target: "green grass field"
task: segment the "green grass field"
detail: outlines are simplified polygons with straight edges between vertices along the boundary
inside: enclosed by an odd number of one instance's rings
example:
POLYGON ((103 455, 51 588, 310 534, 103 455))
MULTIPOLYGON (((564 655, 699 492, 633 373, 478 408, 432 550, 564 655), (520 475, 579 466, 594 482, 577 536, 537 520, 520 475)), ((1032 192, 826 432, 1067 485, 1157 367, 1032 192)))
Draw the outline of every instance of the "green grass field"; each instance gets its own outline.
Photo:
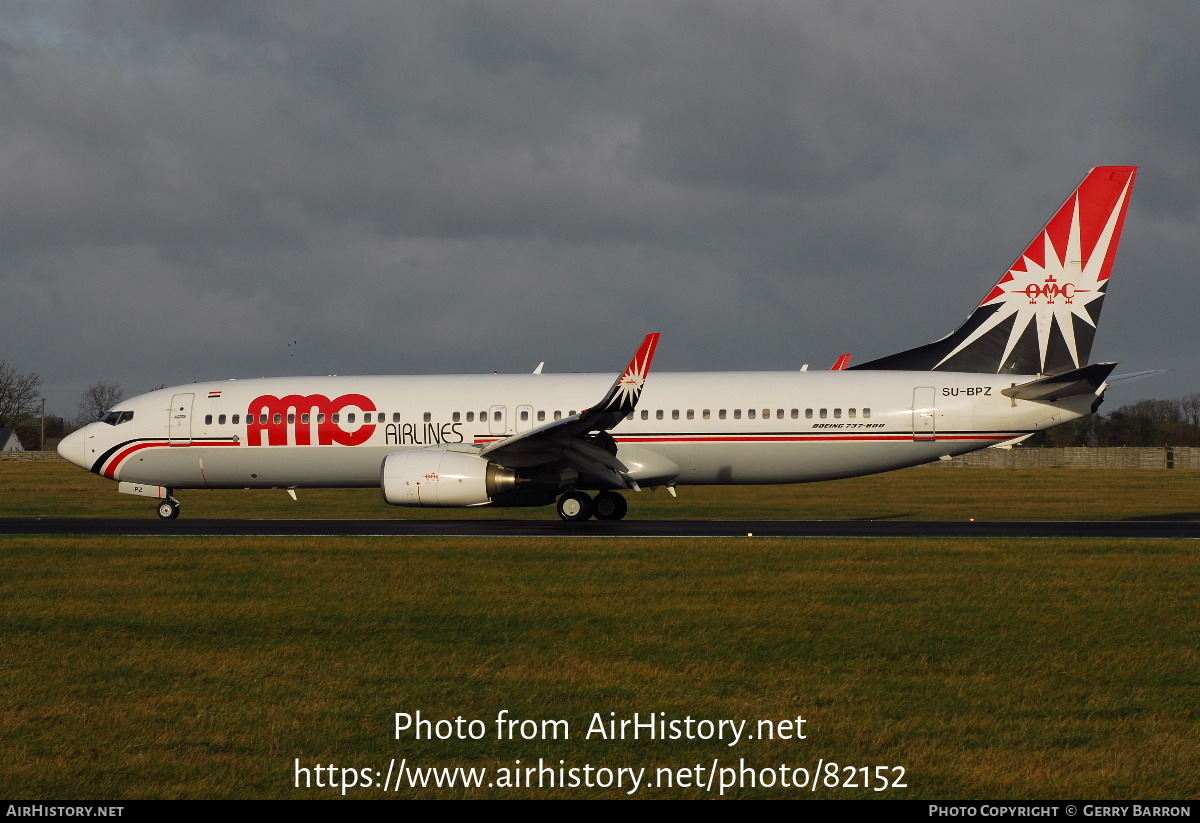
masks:
MULTIPOLYGON (((488 768, 483 788, 350 788, 347 797, 624 797, 628 788, 487 788, 517 763, 648 769, 636 797, 710 797, 719 789, 663 787, 657 768, 695 780, 697 765, 774 774, 789 769, 884 767, 907 785, 880 792, 859 788, 730 786, 726 797, 1071 798, 1190 799, 1199 792, 1200 564, 1194 542, 1129 540, 641 539, 108 538, 5 537, 0 542, 0 634, 3 644, 0 785, 10 797, 47 800, 230 797, 341 797, 337 788, 294 788, 296 758, 304 768, 371 769, 378 785, 390 766, 488 768), (592 715, 749 720, 805 719, 805 740, 605 740, 585 737, 592 715), (480 719, 487 728, 482 740, 395 740, 394 714, 420 710, 426 718, 480 719), (495 717, 503 709, 516 719, 566 720, 570 739, 496 740, 495 717)), ((678 502, 661 493, 635 498, 634 516, 798 517, 1063 518, 1063 506, 1078 517, 1192 517, 1194 474, 1165 472, 1019 472, 925 469, 856 481, 780 489, 682 490, 678 502)), ((57 464, 0 464, 0 516, 104 515, 154 517, 147 500, 116 495, 109 483, 57 464)), ((185 516, 413 516, 381 505, 375 493, 302 493, 299 505, 280 493, 210 492, 184 496, 185 516)))

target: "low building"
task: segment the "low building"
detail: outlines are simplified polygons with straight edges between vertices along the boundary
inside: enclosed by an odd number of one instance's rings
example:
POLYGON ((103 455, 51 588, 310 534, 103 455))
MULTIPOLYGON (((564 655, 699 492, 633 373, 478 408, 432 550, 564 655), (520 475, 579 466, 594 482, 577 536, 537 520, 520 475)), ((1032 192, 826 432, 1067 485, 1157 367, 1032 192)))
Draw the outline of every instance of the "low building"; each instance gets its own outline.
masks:
POLYGON ((19 452, 25 450, 15 432, 10 428, 4 427, 0 427, 0 452, 19 452))

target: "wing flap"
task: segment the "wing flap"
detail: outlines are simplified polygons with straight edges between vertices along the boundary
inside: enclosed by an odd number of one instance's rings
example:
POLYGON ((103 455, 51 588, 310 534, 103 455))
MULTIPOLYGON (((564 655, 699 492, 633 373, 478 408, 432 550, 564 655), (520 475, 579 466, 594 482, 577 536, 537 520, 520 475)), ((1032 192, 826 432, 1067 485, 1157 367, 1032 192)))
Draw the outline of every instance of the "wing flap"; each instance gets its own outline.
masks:
POLYGON ((563 452, 563 457, 569 465, 581 474, 602 480, 619 488, 628 488, 629 484, 624 475, 628 470, 623 463, 604 449, 582 440, 575 440, 563 452))

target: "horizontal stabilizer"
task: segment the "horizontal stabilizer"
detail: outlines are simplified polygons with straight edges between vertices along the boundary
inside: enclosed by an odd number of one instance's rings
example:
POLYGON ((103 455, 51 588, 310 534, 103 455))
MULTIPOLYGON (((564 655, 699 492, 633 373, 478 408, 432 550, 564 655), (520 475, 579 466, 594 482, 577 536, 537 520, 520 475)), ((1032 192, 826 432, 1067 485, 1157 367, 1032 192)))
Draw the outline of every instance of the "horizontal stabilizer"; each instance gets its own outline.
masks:
POLYGON ((1016 399, 1044 402, 1052 402, 1073 396, 1096 394, 1104 384, 1106 379, 1116 367, 1117 363, 1096 363, 1061 373, 1040 378, 1026 383, 1001 390, 1003 395, 1016 399))

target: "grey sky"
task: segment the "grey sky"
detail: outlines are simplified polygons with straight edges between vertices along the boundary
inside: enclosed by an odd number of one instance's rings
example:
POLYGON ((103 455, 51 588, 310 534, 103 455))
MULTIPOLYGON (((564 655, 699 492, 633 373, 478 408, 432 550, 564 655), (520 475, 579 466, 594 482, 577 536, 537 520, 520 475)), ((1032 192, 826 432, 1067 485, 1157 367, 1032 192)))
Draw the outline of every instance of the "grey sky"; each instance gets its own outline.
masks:
POLYGON ((42 375, 52 411, 71 414, 84 387, 97 380, 120 381, 130 393, 201 379, 272 374, 527 371, 618 370, 648 330, 664 333, 656 368, 670 370, 826 368, 844 351, 861 361, 940 337, 966 316, 1089 167, 1116 163, 1143 167, 1092 358, 1120 360, 1120 372, 1167 366, 1172 374, 1115 393, 1112 402, 1200 392, 1200 360, 1195 343, 1200 60, 1194 41, 1200 7, 1187 3, 729 2, 44 3, 7 1, 0 12, 0 357, 42 375))

